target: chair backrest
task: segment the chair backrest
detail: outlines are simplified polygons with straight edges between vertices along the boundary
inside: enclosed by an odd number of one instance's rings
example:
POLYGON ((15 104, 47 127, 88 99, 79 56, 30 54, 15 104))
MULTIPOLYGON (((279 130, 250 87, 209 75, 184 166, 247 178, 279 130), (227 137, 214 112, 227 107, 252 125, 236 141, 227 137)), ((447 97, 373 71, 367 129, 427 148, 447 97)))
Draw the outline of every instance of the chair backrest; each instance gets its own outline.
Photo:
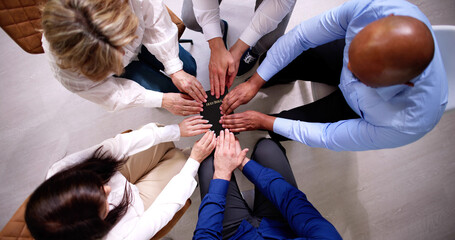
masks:
MULTIPOLYGON (((42 34, 39 30, 41 27, 41 14, 39 8, 40 4, 45 0, 0 0, 0 26, 23 50, 29 53, 34 54, 44 53, 41 41, 42 34)), ((176 15, 168 8, 167 8, 172 21, 177 25, 178 31, 178 36, 179 40, 185 29, 185 26, 180 18, 176 15)))
POLYGON ((455 41, 455 26, 449 25, 437 25, 433 27, 436 38, 441 54, 447 76, 448 83, 449 87, 449 97, 448 104, 446 108, 446 111, 450 110, 455 109, 455 49, 454 45, 455 41))
POLYGON ((0 0, 0 25, 5 32, 25 51, 29 53, 36 54, 44 52, 41 43, 41 39, 42 33, 37 30, 40 29, 41 15, 38 7, 42 0, 28 0, 24 1, 14 0, 0 0))

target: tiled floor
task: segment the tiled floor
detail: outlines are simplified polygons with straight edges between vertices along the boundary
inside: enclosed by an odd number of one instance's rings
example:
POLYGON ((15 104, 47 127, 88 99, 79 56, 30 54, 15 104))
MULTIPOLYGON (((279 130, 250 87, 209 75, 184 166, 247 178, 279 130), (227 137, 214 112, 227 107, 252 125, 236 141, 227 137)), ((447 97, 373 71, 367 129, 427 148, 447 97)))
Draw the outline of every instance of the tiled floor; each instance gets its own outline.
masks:
MULTIPOLYGON (((323 149, 310 148, 297 142, 284 143, 299 186, 323 215, 332 222, 345 239, 455 239, 455 137, 455 111, 446 113, 435 129, 415 143, 396 149, 361 152, 335 152, 323 149)), ((44 55, 31 55, 22 51, 4 32, 0 31, 1 46, 0 69, 0 147, 2 154, 0 165, 0 227, 6 223, 15 210, 43 179, 49 166, 65 155, 93 145, 126 129, 136 128, 148 122, 177 123, 184 118, 173 116, 164 110, 136 108, 115 113, 111 113, 68 92, 52 76, 44 55)), ((249 104, 239 108, 239 112, 250 109, 266 112, 276 112, 310 101, 312 98, 307 84, 300 81, 283 87, 265 89, 249 104)), ((252 14, 254 0, 241 1, 227 0, 222 3, 221 16, 230 23, 229 44, 233 43, 252 14)), ((455 0, 439 0, 433 1, 413 0, 429 18, 432 24, 455 24, 455 0)), ((206 42, 201 34, 187 30, 182 38, 193 38, 195 45, 184 45, 194 56, 198 64, 198 78, 205 88, 209 88, 207 66, 209 58, 209 50, 206 42)), ((301 21, 340 4, 346 0, 297 1, 289 28, 301 21)), ((198 188, 192 197, 193 204, 169 235, 172 239, 191 239, 197 218, 197 211, 200 201, 198 188)), ((239 134, 242 145, 251 148, 257 139, 264 136, 264 132, 257 131, 239 134)), ((168 6, 180 16, 181 0, 165 0, 168 6)), ((191 146, 197 137, 180 140, 176 146, 183 147, 191 146)), ((251 189, 251 185, 244 179, 239 179, 242 190, 251 189)), ((244 79, 237 79, 236 84, 240 83, 244 79)))

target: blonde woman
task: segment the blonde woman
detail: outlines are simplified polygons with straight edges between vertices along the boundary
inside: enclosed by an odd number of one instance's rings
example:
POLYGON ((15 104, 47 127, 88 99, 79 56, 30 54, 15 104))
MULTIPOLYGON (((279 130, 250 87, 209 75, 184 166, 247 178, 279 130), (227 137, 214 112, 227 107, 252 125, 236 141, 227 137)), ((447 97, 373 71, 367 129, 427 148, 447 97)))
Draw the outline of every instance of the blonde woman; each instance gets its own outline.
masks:
POLYGON ((42 15, 43 39, 43 47, 48 57, 55 76, 65 88, 92 102, 99 104, 112 111, 135 106, 152 107, 162 107, 177 115, 187 115, 199 113, 207 96, 199 81, 195 78, 196 72, 196 65, 192 56, 178 44, 177 27, 173 23, 165 6, 161 0, 48 0, 44 6, 42 15))

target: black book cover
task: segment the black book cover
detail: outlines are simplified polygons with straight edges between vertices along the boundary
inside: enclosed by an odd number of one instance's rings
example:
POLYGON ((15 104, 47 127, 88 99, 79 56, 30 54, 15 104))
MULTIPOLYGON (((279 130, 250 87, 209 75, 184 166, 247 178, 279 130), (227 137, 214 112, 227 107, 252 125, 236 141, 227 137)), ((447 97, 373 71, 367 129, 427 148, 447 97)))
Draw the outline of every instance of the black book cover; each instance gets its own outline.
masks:
POLYGON ((221 124, 220 125, 219 121, 222 115, 221 114, 220 107, 222 103, 223 98, 225 97, 227 93, 227 89, 226 88, 225 94, 219 97, 221 98, 217 99, 216 98, 216 97, 211 95, 210 91, 206 91, 208 97, 207 98, 207 102, 203 104, 203 110, 201 113, 201 117, 202 115, 204 120, 205 119, 209 121, 209 124, 212 124, 211 130, 213 130, 216 134, 216 136, 218 136, 220 131, 224 129, 221 124))

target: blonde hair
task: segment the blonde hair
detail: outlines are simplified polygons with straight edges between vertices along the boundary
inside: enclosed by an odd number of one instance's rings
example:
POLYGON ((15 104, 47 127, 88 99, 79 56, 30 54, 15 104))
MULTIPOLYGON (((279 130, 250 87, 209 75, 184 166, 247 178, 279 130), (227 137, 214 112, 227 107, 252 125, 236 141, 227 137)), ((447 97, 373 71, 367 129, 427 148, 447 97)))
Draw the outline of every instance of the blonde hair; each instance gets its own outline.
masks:
POLYGON ((42 9, 42 26, 44 34, 52 52, 58 59, 57 64, 63 69, 71 69, 79 72, 94 81, 99 81, 104 79, 110 74, 114 73, 120 76, 123 71, 123 67, 122 58, 124 53, 122 47, 128 44, 136 37, 134 34, 138 26, 138 22, 137 18, 132 11, 127 0, 48 0, 42 9))

